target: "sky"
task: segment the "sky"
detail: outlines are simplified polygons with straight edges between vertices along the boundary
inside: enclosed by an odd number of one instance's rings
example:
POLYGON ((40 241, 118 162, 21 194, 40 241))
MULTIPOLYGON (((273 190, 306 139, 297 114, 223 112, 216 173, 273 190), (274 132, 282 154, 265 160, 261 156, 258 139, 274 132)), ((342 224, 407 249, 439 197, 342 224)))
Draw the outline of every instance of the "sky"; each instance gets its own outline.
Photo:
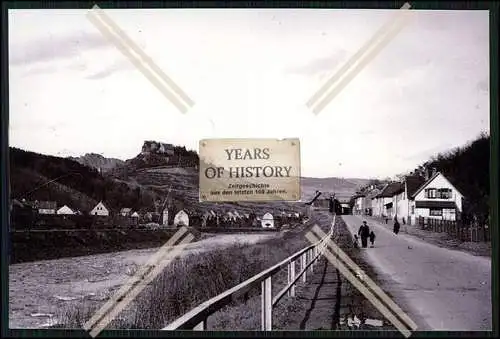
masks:
POLYGON ((38 153, 62 156, 76 156, 91 152, 125 160, 137 156, 145 139, 181 145, 197 151, 199 139, 207 138, 300 138, 301 176, 320 177, 382 178, 409 171, 439 152, 465 144, 489 129, 489 32, 488 11, 413 11, 402 31, 316 116, 305 104, 320 86, 351 58, 394 13, 388 10, 276 9, 137 9, 105 10, 106 14, 171 78, 192 98, 195 104, 186 114, 181 113, 86 17, 87 10, 9 10, 9 145, 38 153))

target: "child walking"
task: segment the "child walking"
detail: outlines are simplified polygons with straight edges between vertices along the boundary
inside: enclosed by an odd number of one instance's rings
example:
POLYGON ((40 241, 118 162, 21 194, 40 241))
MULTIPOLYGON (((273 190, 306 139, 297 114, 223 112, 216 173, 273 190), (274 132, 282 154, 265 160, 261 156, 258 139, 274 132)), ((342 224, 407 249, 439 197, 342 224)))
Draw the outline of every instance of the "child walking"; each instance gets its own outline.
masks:
POLYGON ((372 230, 369 235, 369 239, 371 244, 372 249, 374 246, 375 237, 376 237, 374 232, 372 231, 374 230, 372 230))
POLYGON ((357 235, 354 235, 353 247, 355 248, 359 248, 358 237, 357 235))

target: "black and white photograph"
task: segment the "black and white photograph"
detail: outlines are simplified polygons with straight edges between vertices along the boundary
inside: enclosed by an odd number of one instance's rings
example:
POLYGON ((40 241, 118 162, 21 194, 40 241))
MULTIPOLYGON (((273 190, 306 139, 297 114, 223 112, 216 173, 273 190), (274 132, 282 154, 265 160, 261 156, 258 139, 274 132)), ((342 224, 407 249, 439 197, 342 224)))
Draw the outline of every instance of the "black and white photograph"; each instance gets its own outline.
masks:
MULTIPOLYGON (((410 2, 394 9, 230 8, 115 9, 96 6, 85 9, 8 9, 8 117, 9 175, 8 320, 10 329, 82 329, 95 337, 108 330, 289 331, 396 331, 408 338, 415 331, 492 331, 492 229, 490 191, 490 12, 486 10, 415 10, 410 2), (255 176, 250 184, 238 176, 230 183, 219 179, 217 192, 199 179, 208 173, 203 161, 202 140, 212 140, 221 156, 233 154, 231 166, 255 176), (273 161, 278 146, 266 140, 293 140, 273 161), (283 181, 292 167, 297 180, 283 181), (211 193, 225 195, 219 199, 204 199, 211 193), (296 159, 290 164, 278 159, 296 159)), ((213 177, 225 169, 213 167, 213 177)))

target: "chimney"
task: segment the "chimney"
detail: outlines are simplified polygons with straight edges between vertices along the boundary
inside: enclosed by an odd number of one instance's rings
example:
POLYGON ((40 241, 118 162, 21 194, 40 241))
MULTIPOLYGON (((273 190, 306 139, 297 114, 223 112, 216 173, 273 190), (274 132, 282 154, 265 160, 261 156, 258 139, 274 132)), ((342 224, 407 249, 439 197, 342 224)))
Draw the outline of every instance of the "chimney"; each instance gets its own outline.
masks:
POLYGON ((437 172, 437 168, 435 167, 432 168, 432 172, 431 176, 434 176, 437 172))
POLYGON ((425 168, 425 179, 426 181, 429 180, 430 176, 430 170, 429 168, 425 168))

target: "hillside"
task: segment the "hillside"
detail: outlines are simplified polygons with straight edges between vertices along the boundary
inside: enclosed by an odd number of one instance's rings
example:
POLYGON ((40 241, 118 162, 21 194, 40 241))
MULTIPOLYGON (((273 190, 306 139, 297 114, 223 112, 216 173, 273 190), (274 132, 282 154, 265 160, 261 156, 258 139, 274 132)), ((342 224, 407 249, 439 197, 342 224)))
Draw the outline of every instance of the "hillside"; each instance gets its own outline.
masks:
POLYGON ((70 159, 39 154, 15 148, 10 148, 10 180, 11 197, 20 199, 24 198, 28 200, 55 200, 61 205, 66 204, 73 207, 79 208, 83 211, 88 211, 94 202, 104 200, 113 211, 126 206, 136 209, 143 208, 152 208, 154 200, 158 198, 155 193, 102 175, 94 168, 88 167, 70 159))
POLYGON ((123 165, 125 162, 122 160, 114 158, 107 158, 99 154, 93 153, 89 153, 78 157, 68 157, 68 159, 73 160, 81 164, 91 168, 99 169, 103 172, 107 172, 115 168, 120 165, 123 165))
MULTIPOLYGON (((98 201, 103 200, 114 212, 126 206, 141 212, 158 210, 168 195, 176 210, 183 209, 193 212, 203 212, 207 210, 224 211, 237 209, 242 212, 275 213, 282 211, 299 211, 304 207, 303 203, 296 204, 283 202, 269 203, 200 203, 198 195, 199 175, 196 168, 199 161, 197 153, 184 147, 150 141, 145 141, 141 151, 135 158, 124 161, 106 158, 92 152, 78 158, 63 158, 39 154, 14 148, 10 148, 11 190, 12 198, 32 200, 55 200, 60 205, 66 204, 84 212, 90 210, 98 201), (99 174, 98 167, 107 169, 99 174)), ((340 196, 351 196, 366 179, 316 178, 302 178, 302 201, 308 201, 316 190, 327 192, 335 192, 340 196)))

